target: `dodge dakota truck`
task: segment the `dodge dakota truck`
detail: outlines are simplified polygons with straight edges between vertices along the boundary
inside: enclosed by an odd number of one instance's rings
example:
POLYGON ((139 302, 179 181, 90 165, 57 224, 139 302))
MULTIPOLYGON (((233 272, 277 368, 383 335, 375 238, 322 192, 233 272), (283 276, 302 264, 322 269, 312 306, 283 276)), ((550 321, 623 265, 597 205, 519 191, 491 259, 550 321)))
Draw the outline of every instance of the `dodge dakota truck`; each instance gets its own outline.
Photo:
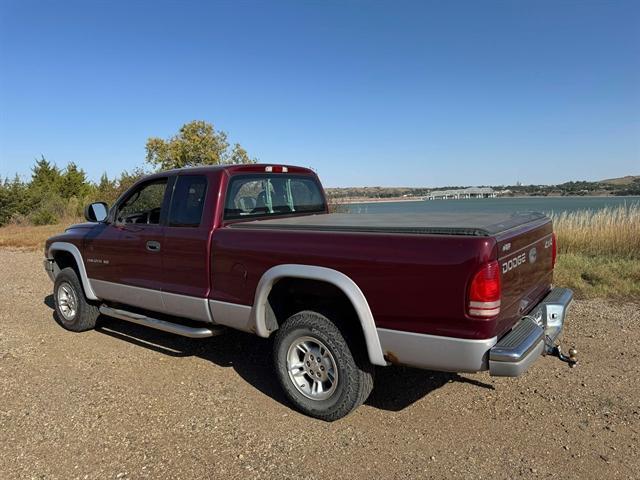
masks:
POLYGON ((189 168, 152 174, 138 181, 110 207, 100 201, 85 208, 86 223, 74 225, 46 241, 44 266, 54 284, 55 313, 60 324, 71 332, 92 329, 101 314, 187 337, 210 337, 231 328, 272 339, 274 375, 293 406, 308 415, 329 421, 343 417, 365 401, 373 388, 374 366, 397 364, 442 371, 473 372, 488 370, 494 376, 519 376, 540 356, 554 351, 572 296, 571 290, 552 287, 557 244, 550 219, 539 213, 497 214, 330 214, 322 186, 313 170, 293 166, 252 164, 189 168))

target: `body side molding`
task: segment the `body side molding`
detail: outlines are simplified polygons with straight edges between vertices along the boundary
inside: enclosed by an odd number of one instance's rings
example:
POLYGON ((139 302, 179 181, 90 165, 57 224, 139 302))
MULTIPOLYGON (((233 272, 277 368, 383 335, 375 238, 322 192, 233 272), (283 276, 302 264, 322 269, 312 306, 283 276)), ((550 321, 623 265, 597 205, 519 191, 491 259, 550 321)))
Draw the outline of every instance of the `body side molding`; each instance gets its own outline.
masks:
POLYGON ((50 245, 48 252, 48 258, 52 259, 54 251, 65 251, 72 254, 77 264, 80 275, 80 279, 84 288, 86 297, 91 300, 99 300, 94 291, 89 281, 82 255, 78 248, 74 244, 67 242, 55 242, 50 245))
POLYGON ((369 358, 372 364, 386 367, 387 363, 384 358, 378 334, 370 308, 364 295, 356 283, 346 275, 336 270, 324 267, 296 264, 283 264, 271 268, 264 273, 259 282, 255 294, 250 323, 255 326, 256 334, 262 337, 267 337, 273 332, 268 327, 266 321, 266 306, 269 294, 274 284, 282 278, 299 278, 322 281, 332 284, 341 290, 351 302, 357 314, 363 331, 369 358))
POLYGON ((213 317, 213 322, 217 324, 227 326, 239 330, 251 333, 255 333, 252 327, 253 325, 251 321, 251 306, 237 304, 214 300, 208 300, 209 305, 209 309, 213 317))
POLYGON ((141 287, 95 279, 88 279, 102 299, 114 301, 144 309, 187 319, 209 323, 214 323, 211 314, 208 303, 206 298, 190 296, 141 287))

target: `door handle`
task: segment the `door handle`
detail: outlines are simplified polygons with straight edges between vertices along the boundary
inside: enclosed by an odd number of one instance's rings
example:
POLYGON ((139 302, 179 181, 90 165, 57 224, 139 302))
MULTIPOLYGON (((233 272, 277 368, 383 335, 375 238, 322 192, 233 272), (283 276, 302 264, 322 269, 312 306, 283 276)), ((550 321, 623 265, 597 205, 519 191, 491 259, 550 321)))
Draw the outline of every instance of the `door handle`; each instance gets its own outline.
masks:
POLYGON ((159 242, 150 240, 152 241, 146 241, 146 248, 147 250, 152 252, 156 252, 160 251, 161 244, 159 242))

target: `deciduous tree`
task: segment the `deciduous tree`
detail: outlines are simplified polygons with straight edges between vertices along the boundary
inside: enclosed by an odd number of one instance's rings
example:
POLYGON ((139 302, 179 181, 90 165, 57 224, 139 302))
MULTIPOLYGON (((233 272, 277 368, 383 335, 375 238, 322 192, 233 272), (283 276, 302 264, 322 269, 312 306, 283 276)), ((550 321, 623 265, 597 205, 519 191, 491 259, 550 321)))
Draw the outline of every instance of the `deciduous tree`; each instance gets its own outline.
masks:
POLYGON ((230 150, 227 133, 220 130, 216 130, 212 124, 204 121, 192 121, 182 126, 177 134, 167 139, 152 137, 147 140, 146 147, 146 161, 161 170, 203 165, 212 165, 234 163, 254 163, 256 159, 251 159, 244 148, 237 143, 230 150))

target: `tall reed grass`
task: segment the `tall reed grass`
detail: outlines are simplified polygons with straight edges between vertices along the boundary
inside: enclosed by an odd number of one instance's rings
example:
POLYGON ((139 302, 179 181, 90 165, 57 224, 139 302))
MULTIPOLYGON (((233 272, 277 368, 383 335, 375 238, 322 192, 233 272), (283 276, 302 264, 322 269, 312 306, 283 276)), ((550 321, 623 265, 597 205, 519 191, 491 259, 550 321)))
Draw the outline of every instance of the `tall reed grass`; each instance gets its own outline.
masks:
POLYGON ((558 240, 559 254, 579 254, 595 256, 614 256, 632 259, 640 259, 640 207, 636 205, 628 206, 621 206, 594 211, 565 212, 552 215, 554 227, 558 240))

